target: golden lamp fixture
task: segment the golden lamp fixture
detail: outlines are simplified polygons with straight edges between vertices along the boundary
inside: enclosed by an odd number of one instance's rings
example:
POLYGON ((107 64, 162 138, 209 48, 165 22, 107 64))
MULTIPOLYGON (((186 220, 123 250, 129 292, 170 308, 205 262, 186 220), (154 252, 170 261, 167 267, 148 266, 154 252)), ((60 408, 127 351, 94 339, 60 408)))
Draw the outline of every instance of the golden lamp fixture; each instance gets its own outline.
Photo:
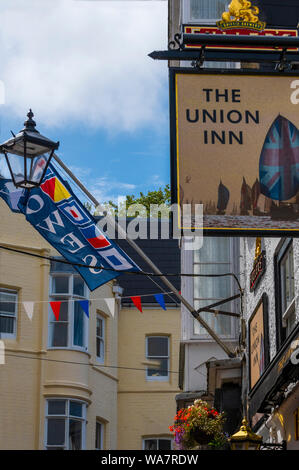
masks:
POLYGON ((254 261, 256 262, 260 255, 262 251, 261 245, 262 241, 261 243, 261 237, 256 237, 256 241, 255 256, 254 261))
POLYGON ((261 31, 265 28, 266 24, 260 21, 258 16, 259 12, 259 8, 256 6, 252 6, 250 1, 246 0, 232 0, 228 7, 228 12, 223 12, 222 16, 222 20, 216 23, 219 28, 222 29, 240 28, 258 30, 256 31, 261 31))

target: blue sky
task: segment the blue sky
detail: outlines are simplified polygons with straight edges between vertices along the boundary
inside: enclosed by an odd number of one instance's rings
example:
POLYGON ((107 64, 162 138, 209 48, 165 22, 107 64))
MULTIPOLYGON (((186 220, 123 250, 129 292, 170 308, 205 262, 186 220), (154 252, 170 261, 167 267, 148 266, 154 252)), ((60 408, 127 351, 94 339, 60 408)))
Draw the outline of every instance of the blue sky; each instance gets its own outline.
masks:
POLYGON ((60 141, 59 156, 76 174, 100 202, 128 194, 137 194, 158 188, 169 182, 169 141, 168 74, 166 62, 155 62, 146 55, 154 50, 167 48, 167 1, 152 1, 42 0, 2 0, 0 6, 2 25, 0 35, 1 68, 0 77, 5 93, 5 103, 0 105, 0 140, 4 141, 11 136, 10 129, 16 133, 21 129, 29 107, 33 110, 38 130, 49 138, 60 141))

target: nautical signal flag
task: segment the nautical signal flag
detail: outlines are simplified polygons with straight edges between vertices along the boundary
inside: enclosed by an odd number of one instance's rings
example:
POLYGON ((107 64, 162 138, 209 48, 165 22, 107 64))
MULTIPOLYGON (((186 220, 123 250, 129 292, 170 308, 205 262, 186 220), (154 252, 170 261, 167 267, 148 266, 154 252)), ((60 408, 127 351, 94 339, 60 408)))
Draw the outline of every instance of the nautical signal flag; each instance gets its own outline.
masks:
POLYGON ((72 196, 71 195, 66 188, 57 177, 53 177, 48 179, 43 183, 40 186, 43 192, 47 194, 52 200, 55 203, 57 203, 70 198, 72 196))
POLYGON ((85 228, 80 229, 81 232, 92 247, 96 248, 94 249, 105 248, 111 246, 111 244, 109 241, 98 228, 96 225, 93 224, 85 228))
MULTIPOLYGON (((18 202, 18 208, 25 216, 27 221, 67 260, 71 263, 84 280, 91 291, 113 279, 119 276, 125 271, 139 271, 140 269, 128 255, 113 241, 108 238, 97 226, 97 221, 88 211, 74 194, 68 185, 50 163, 40 187, 35 188, 23 192, 18 202)), ((11 200, 9 196, 9 189, 5 186, 5 194, 0 191, 0 195, 11 208, 11 200)))

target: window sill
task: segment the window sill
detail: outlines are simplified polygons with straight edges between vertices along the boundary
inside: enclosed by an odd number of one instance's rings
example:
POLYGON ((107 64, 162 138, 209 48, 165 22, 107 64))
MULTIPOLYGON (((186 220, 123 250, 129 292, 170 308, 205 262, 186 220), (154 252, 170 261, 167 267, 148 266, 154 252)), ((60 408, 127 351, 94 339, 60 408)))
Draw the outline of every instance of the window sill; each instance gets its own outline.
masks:
POLYGON ((94 365, 103 365, 105 364, 105 360, 104 358, 102 359, 98 357, 96 357, 96 364, 94 365))
POLYGON ((294 297, 290 304, 285 311, 282 316, 282 325, 284 328, 287 327, 287 321, 289 317, 293 312, 294 314, 295 308, 295 304, 296 298, 294 297))
POLYGON ((91 357, 91 355, 88 351, 87 348, 83 348, 69 347, 49 347, 48 346, 47 351, 60 350, 66 350, 75 352, 79 352, 84 353, 90 357, 91 357))
MULTIPOLYGON (((190 339, 183 342, 187 343, 201 342, 210 343, 215 343, 215 340, 209 336, 193 336, 189 338, 190 339)), ((238 341, 238 338, 233 336, 230 337, 217 335, 221 341, 226 342, 234 342, 238 341)))
POLYGON ((9 340, 16 341, 16 335, 14 334, 10 334, 0 333, 0 340, 9 340))
POLYGON ((169 377, 153 377, 155 378, 146 377, 146 381, 149 382, 169 382, 169 377))

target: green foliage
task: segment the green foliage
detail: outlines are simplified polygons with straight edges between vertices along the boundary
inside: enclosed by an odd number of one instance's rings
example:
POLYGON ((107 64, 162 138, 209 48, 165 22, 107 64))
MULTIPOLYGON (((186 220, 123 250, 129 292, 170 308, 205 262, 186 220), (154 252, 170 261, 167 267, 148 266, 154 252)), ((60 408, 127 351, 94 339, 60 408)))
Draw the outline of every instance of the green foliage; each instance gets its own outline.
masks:
MULTIPOLYGON (((139 193, 139 196, 131 195, 126 195, 126 200, 122 202, 119 206, 112 201, 109 201, 101 205, 110 215, 116 215, 120 217, 126 215, 126 210, 127 212, 131 206, 132 216, 139 215, 142 217, 148 217, 152 215, 150 211, 152 205, 162 206, 160 205, 170 206, 171 201, 170 187, 168 183, 164 188, 160 188, 154 191, 148 191, 147 195, 142 192, 139 193), (139 212, 139 214, 135 214, 135 212, 139 212)), ((127 214, 128 216, 131 214, 127 214)))

